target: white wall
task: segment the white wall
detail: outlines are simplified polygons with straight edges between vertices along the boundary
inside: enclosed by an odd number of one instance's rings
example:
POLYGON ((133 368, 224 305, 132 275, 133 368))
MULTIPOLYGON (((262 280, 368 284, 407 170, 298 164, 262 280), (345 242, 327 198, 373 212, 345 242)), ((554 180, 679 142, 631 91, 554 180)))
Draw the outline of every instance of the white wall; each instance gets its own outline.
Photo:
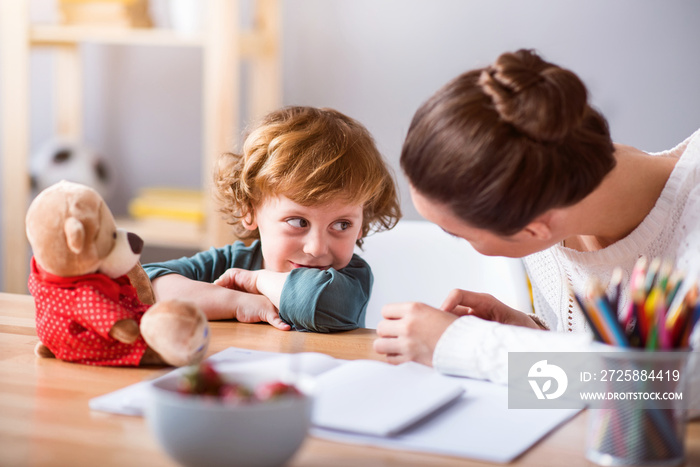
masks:
MULTIPOLYGON (((439 87, 462 71, 491 62, 500 52, 525 47, 537 49, 548 59, 573 69, 587 82, 594 102, 608 117, 615 140, 652 151, 671 147, 700 126, 700 54, 696 48, 700 42, 700 2, 693 0, 522 0, 284 0, 284 103, 334 107, 363 122, 373 133, 382 152, 397 169, 406 218, 417 218, 397 165, 402 141, 415 108, 439 87)), ((200 117, 199 96, 201 55, 197 50, 153 47, 85 46, 85 139, 110 157, 118 177, 119 195, 110 201, 114 213, 124 213, 129 199, 141 185, 168 184, 195 187, 199 184, 200 117)), ((37 148, 52 132, 49 77, 51 61, 47 53, 36 52, 32 60, 32 147, 37 148)), ((51 0, 40 0, 34 4, 33 17, 51 17, 51 0)), ((164 0, 152 0, 158 10, 164 0)))
MULTIPOLYGON (((463 71, 490 63, 500 52, 525 47, 538 49, 547 59, 568 67, 578 73, 588 85, 594 102, 608 117, 616 140, 651 150, 659 150, 674 145, 700 126, 700 93, 697 86, 700 73, 700 54, 696 49, 700 42, 700 3, 692 1, 619 1, 598 0, 576 1, 533 0, 526 1, 402 0, 356 0, 352 1, 302 0, 288 3, 285 40, 285 99, 287 103, 307 103, 337 107, 364 122, 375 135, 385 155, 397 165, 403 138, 416 108, 441 85, 463 71)), ((407 217, 415 216, 402 179, 404 206, 407 217)))

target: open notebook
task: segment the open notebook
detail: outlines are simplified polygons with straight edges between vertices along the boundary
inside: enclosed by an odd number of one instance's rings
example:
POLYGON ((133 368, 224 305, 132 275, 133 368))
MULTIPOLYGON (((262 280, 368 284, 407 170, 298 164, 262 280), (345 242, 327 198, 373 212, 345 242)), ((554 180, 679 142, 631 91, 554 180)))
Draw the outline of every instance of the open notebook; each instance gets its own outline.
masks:
MULTIPOLYGON (((430 368, 414 363, 395 366, 383 362, 364 360, 344 361, 319 353, 282 354, 247 350, 231 347, 210 357, 216 368, 224 372, 254 372, 270 379, 294 380, 301 388, 314 393, 314 408, 312 414, 312 435, 337 441, 435 453, 479 459, 495 462, 509 462, 526 450, 550 431, 575 414, 578 410, 507 410, 507 388, 486 382, 440 375, 430 368)), ((90 400, 90 409, 129 415, 142 415, 148 402, 150 381, 145 381, 90 400)), ((176 369, 162 376, 169 379, 185 369, 176 369)))
POLYGON ((389 436, 400 432, 451 402, 463 394, 464 389, 459 383, 417 363, 408 363, 398 366, 392 366, 381 362, 365 360, 349 361, 316 377, 314 409, 312 415, 312 424, 318 427, 376 436, 389 436))

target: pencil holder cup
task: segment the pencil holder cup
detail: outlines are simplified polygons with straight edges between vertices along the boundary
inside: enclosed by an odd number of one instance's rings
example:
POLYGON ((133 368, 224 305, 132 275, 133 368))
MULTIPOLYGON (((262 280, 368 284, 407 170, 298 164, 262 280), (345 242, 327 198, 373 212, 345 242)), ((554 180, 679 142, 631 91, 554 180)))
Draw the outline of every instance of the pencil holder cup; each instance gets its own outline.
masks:
POLYGON ((687 404, 685 390, 688 352, 678 351, 659 352, 637 350, 612 353, 603 357, 603 369, 598 376, 605 379, 605 392, 596 407, 589 409, 586 448, 586 457, 594 463, 605 466, 635 465, 640 466, 675 466, 684 463, 687 404))

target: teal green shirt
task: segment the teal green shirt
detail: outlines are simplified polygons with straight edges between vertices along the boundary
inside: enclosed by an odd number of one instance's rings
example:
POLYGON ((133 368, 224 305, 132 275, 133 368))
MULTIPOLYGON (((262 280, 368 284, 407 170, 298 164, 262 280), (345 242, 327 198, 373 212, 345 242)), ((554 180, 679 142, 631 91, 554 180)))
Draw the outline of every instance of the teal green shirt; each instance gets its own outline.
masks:
MULTIPOLYGON (((353 255, 349 265, 339 270, 332 269, 322 270, 307 268, 299 268, 291 271, 283 286, 279 313, 281 318, 295 329, 319 332, 328 332, 349 330, 364 326, 365 316, 373 282, 373 277, 369 265, 357 255, 353 255)), ((175 273, 191 279, 210 283, 214 281, 230 268, 239 268, 249 270, 258 270, 262 268, 262 253, 259 239, 247 247, 239 241, 221 248, 212 248, 189 257, 158 263, 151 263, 143 266, 151 280, 161 276, 175 273)))

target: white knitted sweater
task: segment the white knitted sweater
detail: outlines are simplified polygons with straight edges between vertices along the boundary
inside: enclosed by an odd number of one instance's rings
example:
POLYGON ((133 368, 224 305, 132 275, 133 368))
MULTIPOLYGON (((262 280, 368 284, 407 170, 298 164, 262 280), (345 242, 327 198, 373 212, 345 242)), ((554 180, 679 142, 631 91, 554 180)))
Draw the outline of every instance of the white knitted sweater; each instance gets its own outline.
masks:
MULTIPOLYGON (((601 250, 592 252, 579 252, 559 245, 523 258, 533 287, 534 312, 555 332, 551 333, 494 323, 469 316, 458 319, 447 329, 437 344, 433 358, 433 367, 444 373, 490 380, 502 383, 507 383, 507 351, 586 351, 591 340, 591 335, 584 318, 567 292, 570 285, 579 293, 583 293, 589 277, 597 277, 602 284, 608 284, 614 266, 621 266, 624 271, 623 283, 628 283, 632 268, 640 256, 668 258, 691 276, 698 274, 700 263, 700 130, 673 149, 656 155, 680 157, 655 206, 641 224, 625 238, 601 250)), ((626 289, 622 296, 628 296, 626 289)))
MULTIPOLYGON (((567 291, 569 285, 580 295, 585 295, 585 288, 589 278, 595 277, 603 284, 608 284, 615 265, 623 269, 623 284, 628 287, 630 274, 638 258, 643 255, 649 258, 665 258, 675 262, 677 267, 691 273, 695 270, 700 262, 700 130, 672 150, 654 155, 680 157, 656 204, 639 226, 626 237, 601 250, 590 252, 580 252, 559 245, 523 258, 533 287, 533 299, 536 312, 552 330, 570 332, 587 330, 587 322, 567 291)), ((622 297, 629 297, 628 290, 624 289, 622 297)), ((626 302, 621 302, 620 310, 626 309, 626 302)))

